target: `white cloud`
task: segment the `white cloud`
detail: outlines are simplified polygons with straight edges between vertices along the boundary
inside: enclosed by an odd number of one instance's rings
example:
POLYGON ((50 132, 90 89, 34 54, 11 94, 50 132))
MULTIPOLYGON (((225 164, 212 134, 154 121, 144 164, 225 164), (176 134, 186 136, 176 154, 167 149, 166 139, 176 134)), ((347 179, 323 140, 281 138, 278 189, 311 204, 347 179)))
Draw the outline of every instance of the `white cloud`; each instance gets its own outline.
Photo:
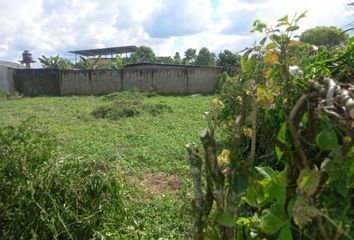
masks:
POLYGON ((202 0, 196 0, 192 1, 188 0, 171 1, 167 0, 162 0, 158 5, 150 17, 146 22, 145 27, 151 37, 162 38, 167 38, 171 36, 184 36, 194 34, 209 29, 212 24, 212 15, 213 9, 210 1, 202 0))
POLYGON ((333 25, 341 27, 353 21, 354 7, 347 6, 348 0, 299 0, 295 1, 273 0, 221 0, 217 1, 203 0, 189 1, 185 0, 72 0, 0 0, 0 59, 13 60, 19 59, 23 50, 30 49, 35 58, 43 55, 53 55, 59 53, 64 56, 71 56, 66 52, 70 50, 127 45, 150 45, 158 55, 173 55, 178 50, 181 54, 189 47, 198 49, 205 46, 217 53, 225 48, 235 51, 240 50, 251 44, 257 36, 249 34, 254 19, 259 18, 273 24, 277 19, 286 14, 292 15, 296 12, 309 11, 306 18, 301 21, 301 30, 319 25, 333 25))

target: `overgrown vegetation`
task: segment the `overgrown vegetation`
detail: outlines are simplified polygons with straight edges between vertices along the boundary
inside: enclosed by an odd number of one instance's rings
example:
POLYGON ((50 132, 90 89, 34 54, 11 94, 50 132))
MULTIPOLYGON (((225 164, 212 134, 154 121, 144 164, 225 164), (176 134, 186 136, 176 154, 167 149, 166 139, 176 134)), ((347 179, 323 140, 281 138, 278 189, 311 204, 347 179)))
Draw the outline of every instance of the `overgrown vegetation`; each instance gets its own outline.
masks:
POLYGON ((321 52, 314 52, 305 44, 295 42, 292 38, 293 32, 299 29, 298 22, 306 15, 304 13, 291 19, 285 16, 278 20, 276 26, 270 26, 259 20, 254 21, 254 30, 262 33, 266 36, 257 44, 247 50, 242 56, 240 74, 232 78, 225 75, 220 76, 219 86, 220 98, 214 99, 210 111, 205 114, 209 125, 201 132, 200 137, 204 151, 199 150, 191 145, 187 145, 190 161, 190 170, 193 182, 194 199, 192 204, 195 218, 195 239, 353 239, 351 202, 353 202, 354 158, 354 92, 352 72, 352 38, 348 40, 347 45, 341 49, 325 49, 321 52), (324 59, 313 60, 324 55, 324 59), (332 80, 329 76, 335 77, 337 81, 332 80))
MULTIPOLYGON (((192 239, 192 220, 189 203, 191 199, 190 191, 191 185, 188 172, 188 162, 183 145, 187 142, 198 142, 197 134, 204 125, 203 113, 208 109, 209 102, 212 98, 208 96, 196 96, 174 97, 160 96, 153 93, 140 93, 132 91, 116 93, 100 97, 85 96, 59 97, 46 97, 24 98, 18 101, 5 101, 0 104, 0 121, 5 128, 11 125, 18 126, 22 124, 22 120, 31 117, 40 132, 44 127, 56 146, 55 157, 47 161, 48 165, 53 163, 53 170, 36 177, 38 181, 49 175, 58 178, 58 184, 63 185, 62 189, 67 188, 64 184, 72 182, 75 186, 83 186, 83 192, 86 182, 90 184, 90 176, 84 177, 78 182, 78 168, 87 168, 95 175, 103 174, 106 178, 118 176, 119 192, 124 204, 125 214, 118 215, 126 217, 121 221, 111 221, 105 217, 99 224, 94 226, 94 239, 185 239, 192 239), (90 114, 93 110, 102 105, 108 104, 125 99, 136 99, 141 94, 145 104, 164 104, 170 106, 173 111, 154 116, 146 112, 131 118, 122 118, 114 121, 107 119, 96 119, 90 114)), ((71 208, 66 210, 63 205, 58 211, 68 212, 71 208)), ((92 222, 83 222, 82 229, 88 226, 92 222)), ((12 235, 8 234, 0 239, 7 239, 12 235)), ((18 200, 9 194, 13 201, 18 200)), ((64 236, 60 239, 71 238, 64 236)), ((85 239, 85 235, 78 238, 85 239)))
POLYGON ((107 226, 114 227, 118 229, 125 218, 125 212, 120 192, 121 186, 121 181, 108 162, 94 161, 81 158, 74 158, 70 156, 60 157, 56 154, 56 140, 46 132, 27 122, 23 122, 20 126, 8 126, 0 128, 0 166, 1 186, 0 197, 1 201, 0 208, 0 235, 2 239, 88 239, 98 234, 107 226))
POLYGON ((173 111, 171 107, 165 104, 159 103, 146 103, 144 100, 148 97, 152 97, 155 93, 141 93, 136 90, 133 90, 129 92, 119 93, 114 93, 104 97, 106 99, 113 101, 113 103, 105 104, 98 107, 90 113, 97 118, 105 118, 113 120, 117 120, 126 117, 133 117, 145 113, 155 116, 159 115, 165 112, 171 113, 173 111))
MULTIPOLYGON (((153 92, 141 93, 135 90, 100 97, 26 98, 20 101, 3 101, 0 107, 0 120, 6 124, 0 128, 0 235, 2 239, 188 239, 287 239, 353 239, 354 163, 354 91, 353 83, 354 58, 354 37, 349 38, 337 28, 317 28, 304 32, 298 41, 293 38, 305 13, 290 18, 286 16, 279 19, 274 27, 259 20, 254 21, 254 31, 264 35, 264 39, 244 50, 242 56, 226 50, 217 56, 204 47, 200 51, 189 47, 182 58, 178 52, 173 57, 156 57, 151 48, 142 46, 132 57, 130 63, 145 61, 184 64, 222 65, 225 71, 219 78, 216 97, 208 108, 211 97, 200 96, 178 97, 162 97, 153 92), (200 134, 200 145, 196 137, 203 125, 202 112, 206 113, 207 127, 200 134), (37 124, 21 122, 28 115, 33 116, 37 124), (186 143, 189 157, 189 168, 182 144, 186 143), (193 216, 195 233, 191 232, 193 216), (44 123, 50 130, 42 131, 44 123)), ((75 66, 65 62, 58 56, 51 58, 43 58, 41 62, 49 67, 90 69, 105 68, 119 69, 129 61, 118 57, 112 62, 84 58, 75 66)), ((10 97, 0 93, 0 101, 10 97)))

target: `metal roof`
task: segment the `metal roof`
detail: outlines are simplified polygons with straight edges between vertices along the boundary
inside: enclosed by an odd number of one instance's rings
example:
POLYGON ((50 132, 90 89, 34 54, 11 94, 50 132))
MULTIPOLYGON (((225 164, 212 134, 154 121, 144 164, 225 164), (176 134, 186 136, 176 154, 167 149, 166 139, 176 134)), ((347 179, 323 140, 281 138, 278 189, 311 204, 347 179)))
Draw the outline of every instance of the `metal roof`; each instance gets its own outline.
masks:
POLYGON ((143 63, 138 63, 128 64, 124 66, 124 68, 135 67, 144 66, 144 65, 153 67, 154 66, 158 67, 159 66, 176 67, 193 68, 212 68, 221 69, 224 67, 220 66, 215 66, 199 65, 195 65, 177 64, 169 64, 159 63, 145 62, 141 62, 143 63))
POLYGON ((135 52, 138 48, 135 46, 124 46, 120 47, 115 47, 105 48, 95 49, 83 50, 69 51, 69 53, 71 53, 83 56, 93 56, 106 55, 117 54, 130 53, 135 52))

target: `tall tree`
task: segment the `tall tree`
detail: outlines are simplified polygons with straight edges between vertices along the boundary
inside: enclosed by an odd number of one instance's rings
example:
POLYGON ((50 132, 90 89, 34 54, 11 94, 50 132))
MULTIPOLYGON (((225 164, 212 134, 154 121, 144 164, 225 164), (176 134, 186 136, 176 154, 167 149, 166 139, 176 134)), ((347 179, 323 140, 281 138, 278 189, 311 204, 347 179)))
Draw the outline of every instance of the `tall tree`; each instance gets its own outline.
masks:
POLYGON ((215 66, 216 65, 215 54, 209 51, 208 48, 204 47, 200 49, 196 58, 195 63, 197 65, 215 66))
POLYGON ((176 52, 173 58, 174 62, 174 64, 181 64, 182 62, 182 60, 179 52, 176 52))
POLYGON ((239 54, 235 53, 232 52, 226 49, 224 51, 219 53, 217 61, 217 65, 220 66, 222 66, 227 73, 231 76, 234 76, 240 71, 241 67, 241 57, 239 54))
POLYGON ((136 52, 131 55, 130 60, 131 63, 146 62, 154 62, 156 61, 156 57, 155 54, 151 48, 146 46, 140 46, 137 50, 136 52))
POLYGON ((183 59, 183 64, 194 64, 196 58, 196 54, 197 50, 192 48, 188 48, 185 52, 184 55, 185 57, 183 59))
POLYGON ((333 26, 327 27, 329 26, 317 26, 319 27, 312 28, 305 31, 300 35, 300 41, 314 45, 319 46, 323 46, 330 47, 337 46, 343 43, 347 40, 349 36, 347 33, 343 33, 343 30, 339 28, 333 26))

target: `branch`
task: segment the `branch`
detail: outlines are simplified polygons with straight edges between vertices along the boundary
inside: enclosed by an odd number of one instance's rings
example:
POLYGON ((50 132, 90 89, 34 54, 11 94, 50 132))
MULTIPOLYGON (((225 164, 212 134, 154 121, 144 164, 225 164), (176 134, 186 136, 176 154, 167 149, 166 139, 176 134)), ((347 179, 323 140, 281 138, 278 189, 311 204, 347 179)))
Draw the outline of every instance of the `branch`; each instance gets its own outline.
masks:
POLYGON ((307 99, 313 97, 317 96, 317 92, 313 92, 302 96, 297 102, 291 111, 288 120, 287 119, 288 127, 289 131, 294 142, 295 149, 297 153, 298 153, 301 160, 302 165, 306 168, 309 168, 310 166, 309 162, 305 153, 302 147, 299 134, 296 127, 295 126, 295 119, 297 115, 305 103, 307 99))
POLYGON ((257 105, 255 93, 255 89, 253 95, 253 103, 251 116, 252 122, 252 131, 251 148, 250 153, 247 163, 246 161, 246 166, 248 167, 252 167, 254 162, 255 155, 256 149, 256 142, 257 124, 257 105))
POLYGON ((224 177, 220 170, 217 162, 216 151, 216 144, 215 140, 211 135, 208 129, 206 128, 201 132, 200 137, 201 141, 203 145, 205 151, 205 155, 206 163, 210 168, 210 173, 213 181, 209 184, 215 184, 215 188, 216 189, 212 188, 214 198, 217 204, 218 209, 222 211, 223 211, 224 207, 224 203, 223 199, 224 193, 223 191, 224 177))
POLYGON ((195 199, 195 205, 201 210, 202 210, 203 200, 203 196, 201 184, 201 175, 202 157, 201 157, 198 149, 193 150, 190 144, 189 143, 186 147, 188 152, 190 165, 190 170, 194 189, 195 199))
POLYGON ((196 230, 196 239, 199 240, 203 240, 203 223, 204 205, 202 189, 201 184, 201 174, 202 158, 200 154, 198 149, 193 150, 190 144, 189 143, 186 147, 188 152, 190 163, 190 169, 194 190, 195 199, 193 201, 193 206, 195 211, 194 213, 196 216, 195 226, 196 230))

